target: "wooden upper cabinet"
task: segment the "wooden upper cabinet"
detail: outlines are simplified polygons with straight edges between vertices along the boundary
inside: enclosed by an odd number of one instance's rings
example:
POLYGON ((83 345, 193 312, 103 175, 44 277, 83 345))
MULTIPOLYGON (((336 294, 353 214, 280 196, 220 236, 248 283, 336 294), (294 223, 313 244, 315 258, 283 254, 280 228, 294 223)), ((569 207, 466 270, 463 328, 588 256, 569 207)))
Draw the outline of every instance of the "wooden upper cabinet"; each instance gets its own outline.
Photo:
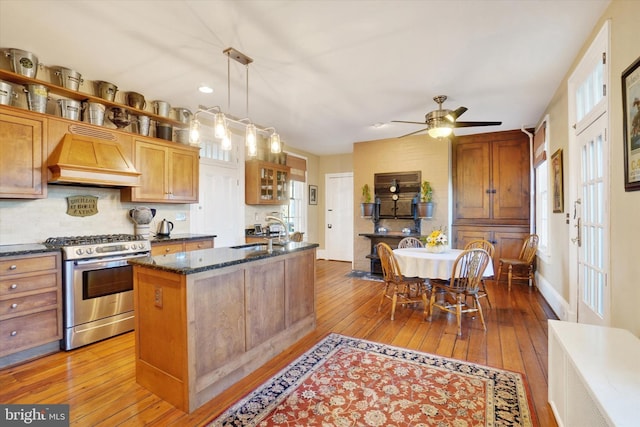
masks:
POLYGON ((136 169, 142 173, 140 180, 140 186, 122 189, 122 201, 172 203, 198 203, 199 162, 199 149, 175 143, 136 138, 134 142, 134 162, 136 169))
POLYGON ((262 161, 252 160, 245 163, 245 203, 249 205, 280 205, 289 203, 288 191, 290 168, 287 166, 262 161))
POLYGON ((454 224, 491 223, 520 225, 529 224, 530 208, 529 138, 520 130, 456 137, 453 153, 454 224))
POLYGON ((0 111, 0 198, 32 199, 47 198, 47 187, 46 148, 44 142, 47 123, 45 118, 34 114, 26 114, 3 107, 0 111))

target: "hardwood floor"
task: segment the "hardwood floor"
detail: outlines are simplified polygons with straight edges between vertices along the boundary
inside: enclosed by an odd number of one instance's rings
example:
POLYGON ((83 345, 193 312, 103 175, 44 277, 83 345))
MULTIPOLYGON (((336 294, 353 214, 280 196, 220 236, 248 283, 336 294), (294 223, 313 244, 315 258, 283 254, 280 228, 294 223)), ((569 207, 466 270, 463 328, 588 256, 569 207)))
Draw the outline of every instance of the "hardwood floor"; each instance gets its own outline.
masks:
POLYGON ((436 310, 432 322, 423 321, 421 306, 416 309, 399 307, 394 321, 390 321, 390 309, 388 299, 381 312, 376 313, 382 283, 346 277, 352 263, 318 260, 317 265, 317 329, 266 364, 251 375, 233 386, 191 414, 183 413, 137 384, 135 380, 134 351, 134 334, 129 333, 69 352, 61 352, 27 363, 0 371, 0 403, 44 404, 69 403, 71 424, 80 426, 157 425, 195 426, 204 424, 308 349, 327 333, 332 332, 520 372, 526 375, 535 414, 541 426, 557 426, 547 401, 547 319, 556 317, 539 293, 520 282, 508 294, 506 284, 487 283, 493 309, 489 309, 483 300, 488 331, 484 333, 478 318, 463 318, 463 336, 458 338, 455 317, 436 310))

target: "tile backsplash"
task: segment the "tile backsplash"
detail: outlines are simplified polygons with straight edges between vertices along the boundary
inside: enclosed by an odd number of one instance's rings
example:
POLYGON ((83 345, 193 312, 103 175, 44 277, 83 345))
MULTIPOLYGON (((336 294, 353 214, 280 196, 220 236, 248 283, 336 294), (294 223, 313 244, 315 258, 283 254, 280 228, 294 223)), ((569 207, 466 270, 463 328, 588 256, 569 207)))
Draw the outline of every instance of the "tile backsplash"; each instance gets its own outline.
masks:
POLYGON ((150 226, 152 234, 157 228, 158 223, 164 218, 174 223, 173 234, 190 233, 190 204, 154 204, 121 202, 119 189, 86 187, 58 185, 49 185, 47 199, 25 200, 0 200, 0 245, 44 242, 49 237, 108 234, 124 233, 134 234, 134 223, 129 219, 128 211, 137 206, 146 206, 157 209, 156 215, 150 226), (67 215, 67 196, 89 195, 98 197, 98 213, 92 216, 80 217, 67 215), (186 217, 186 220, 175 220, 186 217))

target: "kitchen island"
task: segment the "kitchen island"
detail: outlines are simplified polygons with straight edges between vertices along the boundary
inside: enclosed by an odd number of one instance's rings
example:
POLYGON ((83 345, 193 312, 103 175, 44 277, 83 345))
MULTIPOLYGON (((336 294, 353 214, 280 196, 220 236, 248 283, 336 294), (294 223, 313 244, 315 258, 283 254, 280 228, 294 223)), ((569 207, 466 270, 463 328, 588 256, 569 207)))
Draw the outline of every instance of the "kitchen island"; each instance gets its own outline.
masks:
POLYGON ((133 259, 134 285, 136 356, 136 379, 138 383, 185 412, 191 412, 262 365, 315 328, 315 264, 317 244, 291 242, 282 246, 246 245, 229 248, 215 248, 133 259))

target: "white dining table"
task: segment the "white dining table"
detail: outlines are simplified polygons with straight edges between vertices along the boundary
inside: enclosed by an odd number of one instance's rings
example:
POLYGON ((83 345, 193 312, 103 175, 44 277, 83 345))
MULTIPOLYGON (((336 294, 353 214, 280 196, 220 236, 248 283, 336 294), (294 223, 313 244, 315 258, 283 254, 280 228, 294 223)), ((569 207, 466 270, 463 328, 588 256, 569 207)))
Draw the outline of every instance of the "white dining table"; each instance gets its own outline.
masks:
MULTIPOLYGON (((449 249, 442 253, 434 253, 430 252, 425 248, 400 248, 393 250, 394 255, 397 260, 403 275, 407 277, 418 277, 428 279, 438 279, 447 280, 451 278, 453 265, 458 256, 464 251, 460 249, 449 249)), ((494 275, 493 264, 489 262, 483 274, 484 277, 489 277, 494 275)))

